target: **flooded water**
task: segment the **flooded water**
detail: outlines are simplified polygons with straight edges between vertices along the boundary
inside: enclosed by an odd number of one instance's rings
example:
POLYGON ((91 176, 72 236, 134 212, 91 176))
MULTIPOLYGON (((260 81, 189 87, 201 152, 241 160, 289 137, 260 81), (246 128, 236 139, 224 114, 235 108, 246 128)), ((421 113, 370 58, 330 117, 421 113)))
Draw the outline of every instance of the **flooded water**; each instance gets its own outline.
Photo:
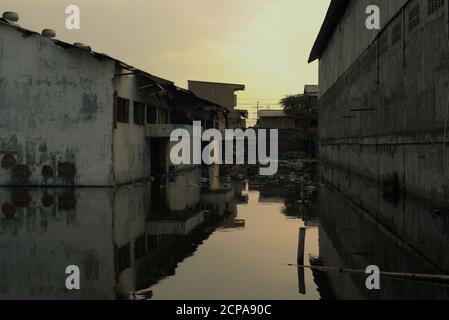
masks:
MULTIPOLYGON (((297 268, 288 267, 287 264, 296 263, 299 227, 305 226, 303 221, 298 218, 289 217, 284 213, 285 209, 284 199, 280 196, 261 198, 261 192, 257 189, 249 190, 245 188, 242 193, 248 196, 248 201, 237 205, 234 221, 238 221, 237 225, 227 219, 223 222, 218 223, 217 228, 212 234, 208 236, 190 257, 178 263, 175 274, 160 280, 156 285, 152 286, 154 299, 289 299, 318 299, 319 295, 311 273, 307 273, 306 281, 307 296, 300 295, 298 289, 298 275, 297 268)), ((307 252, 318 255, 318 227, 311 227, 307 236, 307 252)))
POLYGON ((340 268, 364 269, 369 265, 378 265, 382 271, 434 274, 445 274, 449 268, 447 217, 421 203, 406 198, 399 204, 388 204, 377 198, 369 198, 370 190, 366 189, 368 202, 377 208, 374 214, 356 205, 344 194, 325 184, 320 185, 318 194, 305 199, 298 186, 288 185, 241 183, 220 186, 211 190, 199 184, 199 172, 192 171, 173 177, 162 183, 146 183, 113 189, 0 189, 0 203, 2 210, 0 221, 0 299, 180 299, 184 300, 207 299, 315 300, 320 299, 448 299, 448 287, 440 284, 382 278, 380 291, 366 290, 364 276, 296 268, 299 228, 306 227, 305 263, 340 268), (70 291, 66 289, 66 268, 70 265, 79 266, 81 290, 70 291))

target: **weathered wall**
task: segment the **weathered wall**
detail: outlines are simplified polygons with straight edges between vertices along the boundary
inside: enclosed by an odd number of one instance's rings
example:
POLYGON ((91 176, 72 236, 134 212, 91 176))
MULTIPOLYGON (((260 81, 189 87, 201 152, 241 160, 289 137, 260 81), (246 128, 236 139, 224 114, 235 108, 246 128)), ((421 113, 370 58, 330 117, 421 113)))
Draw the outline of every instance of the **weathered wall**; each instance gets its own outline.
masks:
MULTIPOLYGON (((310 151, 309 138, 307 130, 299 129, 279 129, 278 132, 278 155, 280 159, 285 159, 289 157, 288 153, 294 152, 298 153, 306 153, 310 151)), ((270 134, 267 130, 266 137, 266 152, 269 153, 270 151, 270 134)), ((259 134, 256 136, 259 137, 259 134)))
MULTIPOLYGON (((117 123, 113 133, 114 177, 116 184, 120 185, 151 177, 151 145, 150 141, 146 136, 146 126, 134 124, 134 103, 137 102, 145 104, 155 108, 162 108, 166 109, 167 105, 161 100, 147 94, 143 91, 138 89, 142 84, 135 75, 129 75, 125 76, 120 76, 116 77, 114 83, 117 96, 129 100, 129 123, 117 123)), ((122 70, 118 69, 117 74, 129 73, 129 70, 122 70)))
POLYGON ((384 28, 391 20, 409 0, 352 0, 344 16, 337 27, 335 32, 329 42, 327 48, 319 62, 319 92, 321 97, 346 71, 368 47, 375 39, 378 34, 378 30, 369 30, 365 27, 365 23, 368 16, 365 12, 368 5, 378 5, 381 11, 381 28, 384 28))
MULTIPOLYGON (((293 129, 297 128, 296 126, 296 122, 294 118, 284 117, 265 117, 263 118, 259 118, 258 123, 259 128, 268 129, 293 129)), ((299 121, 298 124, 299 126, 299 121)))
MULTIPOLYGON (((447 8, 441 8, 438 12, 428 15, 426 0, 416 0, 411 2, 404 8, 404 17, 399 14, 382 32, 380 38, 387 37, 387 46, 380 47, 377 39, 346 72, 320 99, 320 157, 323 163, 337 170, 356 173, 365 176, 378 184, 396 171, 401 178, 401 182, 408 192, 438 204, 447 203, 448 174, 449 162, 447 151, 449 139, 444 137, 448 106, 449 43, 447 29, 447 8), (410 32, 408 15, 411 7, 420 4, 420 25, 410 32), (404 19, 403 34, 398 42, 393 41, 393 28, 404 19)), ((331 48, 323 59, 329 63, 333 60, 331 48)), ((334 182, 338 185, 346 182, 340 180, 334 182)), ((332 81, 331 74, 328 81, 332 81)))
MULTIPOLYGON (((112 154, 113 84, 114 63, 109 60, 99 61, 85 51, 77 48, 64 48, 53 41, 36 34, 26 34, 1 22, 0 30, 0 161, 7 155, 12 156, 16 165, 25 165, 30 171, 30 177, 23 182, 12 179, 13 165, 6 168, 0 168, 0 185, 22 184, 37 185, 67 185, 104 186, 112 184, 112 154), (58 170, 64 162, 76 165, 76 173, 73 178, 58 178, 58 170), (41 171, 47 165, 53 172, 53 177, 44 178, 41 171)), ((18 171, 23 173, 24 167, 19 167, 18 171)))

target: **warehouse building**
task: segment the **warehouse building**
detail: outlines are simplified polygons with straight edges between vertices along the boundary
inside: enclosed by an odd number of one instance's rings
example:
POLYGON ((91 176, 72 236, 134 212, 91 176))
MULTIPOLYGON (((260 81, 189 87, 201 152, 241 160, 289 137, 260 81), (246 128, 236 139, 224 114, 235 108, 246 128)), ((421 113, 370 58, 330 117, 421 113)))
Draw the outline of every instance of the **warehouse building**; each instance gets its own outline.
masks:
POLYGON ((169 138, 172 131, 178 128, 191 129, 193 120, 202 120, 205 127, 211 127, 227 111, 218 105, 197 97, 193 93, 176 87, 172 82, 155 76, 106 55, 95 52, 88 46, 80 43, 70 44, 57 40, 53 31, 45 29, 41 34, 22 28, 13 21, 0 18, 0 171, 0 185, 59 186, 112 186, 130 183, 159 175, 168 175, 171 167, 168 155, 170 145, 169 138))
POLYGON ((365 204, 355 177, 373 182, 376 192, 370 196, 383 198, 389 190, 398 193, 407 193, 431 202, 437 207, 448 205, 448 173, 449 169, 447 132, 449 100, 449 57, 448 2, 444 0, 365 0, 351 1, 333 0, 312 50, 309 62, 319 59, 319 101, 320 155, 323 178, 344 192, 361 205, 365 204), (369 5, 376 5, 380 8, 381 30, 369 30, 365 27, 366 9, 369 5))

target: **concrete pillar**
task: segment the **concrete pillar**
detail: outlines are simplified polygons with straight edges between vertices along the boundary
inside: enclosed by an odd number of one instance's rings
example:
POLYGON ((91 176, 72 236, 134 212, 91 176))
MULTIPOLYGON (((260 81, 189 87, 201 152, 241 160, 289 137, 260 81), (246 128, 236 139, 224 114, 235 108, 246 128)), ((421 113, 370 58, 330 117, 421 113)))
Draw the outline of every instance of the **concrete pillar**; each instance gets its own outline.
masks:
POLYGON ((209 166, 209 188, 212 190, 218 190, 220 187, 220 180, 219 165, 213 165, 209 166))

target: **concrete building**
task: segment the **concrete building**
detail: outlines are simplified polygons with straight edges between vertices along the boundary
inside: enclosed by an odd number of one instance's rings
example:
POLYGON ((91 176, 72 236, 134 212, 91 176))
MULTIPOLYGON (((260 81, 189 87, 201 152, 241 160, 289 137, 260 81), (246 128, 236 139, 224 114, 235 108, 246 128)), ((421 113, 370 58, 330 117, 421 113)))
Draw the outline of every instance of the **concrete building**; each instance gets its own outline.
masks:
POLYGON ((317 85, 305 85, 304 88, 304 95, 310 98, 312 109, 314 112, 318 112, 318 100, 319 86, 317 85))
POLYGON ((88 46, 80 44, 69 44, 40 34, 23 28, 8 20, 0 19, 0 125, 0 185, 65 186, 114 186, 145 179, 155 175, 167 175, 171 166, 168 157, 170 132, 177 128, 191 129, 193 119, 202 120, 204 126, 213 126, 227 111, 215 104, 196 97, 193 93, 176 87, 172 82, 152 75, 106 55, 95 52, 88 46))
MULTIPOLYGON (((293 153, 300 153, 305 154, 300 157, 306 157, 306 153, 309 153, 309 143, 307 127, 304 127, 304 121, 287 114, 282 110, 264 110, 258 112, 258 121, 255 127, 260 130, 269 130, 274 129, 278 130, 278 149, 280 158, 283 159, 293 153)), ((267 145, 269 145, 269 135, 267 135, 267 145)))
POLYGON ((245 90, 245 86, 240 84, 220 83, 214 82, 196 81, 190 80, 188 83, 188 89, 199 97, 215 103, 227 109, 229 112, 227 119, 226 128, 236 129, 237 128, 246 128, 246 121, 248 118, 248 111, 236 109, 238 104, 236 92, 245 90))
POLYGON ((362 177, 379 186, 396 177, 401 190, 431 202, 438 207, 448 205, 448 141, 447 132, 449 103, 448 98, 449 52, 448 13, 448 1, 430 0, 374 0, 345 1, 333 0, 330 5, 327 15, 312 50, 309 61, 319 60, 320 155, 323 178, 345 192, 351 192, 353 176, 362 177), (368 30, 365 26, 366 17, 365 11, 368 5, 378 5, 381 13, 381 30, 368 30))
POLYGON ((261 129, 297 129, 300 125, 300 121, 295 119, 293 116, 286 113, 282 110, 262 110, 258 112, 258 118, 257 127, 261 129))
POLYGON ((319 135, 319 120, 318 122, 319 114, 319 106, 318 101, 319 85, 304 85, 304 95, 310 99, 310 103, 312 111, 312 117, 308 129, 309 140, 309 144, 310 152, 316 156, 318 151, 319 135))

